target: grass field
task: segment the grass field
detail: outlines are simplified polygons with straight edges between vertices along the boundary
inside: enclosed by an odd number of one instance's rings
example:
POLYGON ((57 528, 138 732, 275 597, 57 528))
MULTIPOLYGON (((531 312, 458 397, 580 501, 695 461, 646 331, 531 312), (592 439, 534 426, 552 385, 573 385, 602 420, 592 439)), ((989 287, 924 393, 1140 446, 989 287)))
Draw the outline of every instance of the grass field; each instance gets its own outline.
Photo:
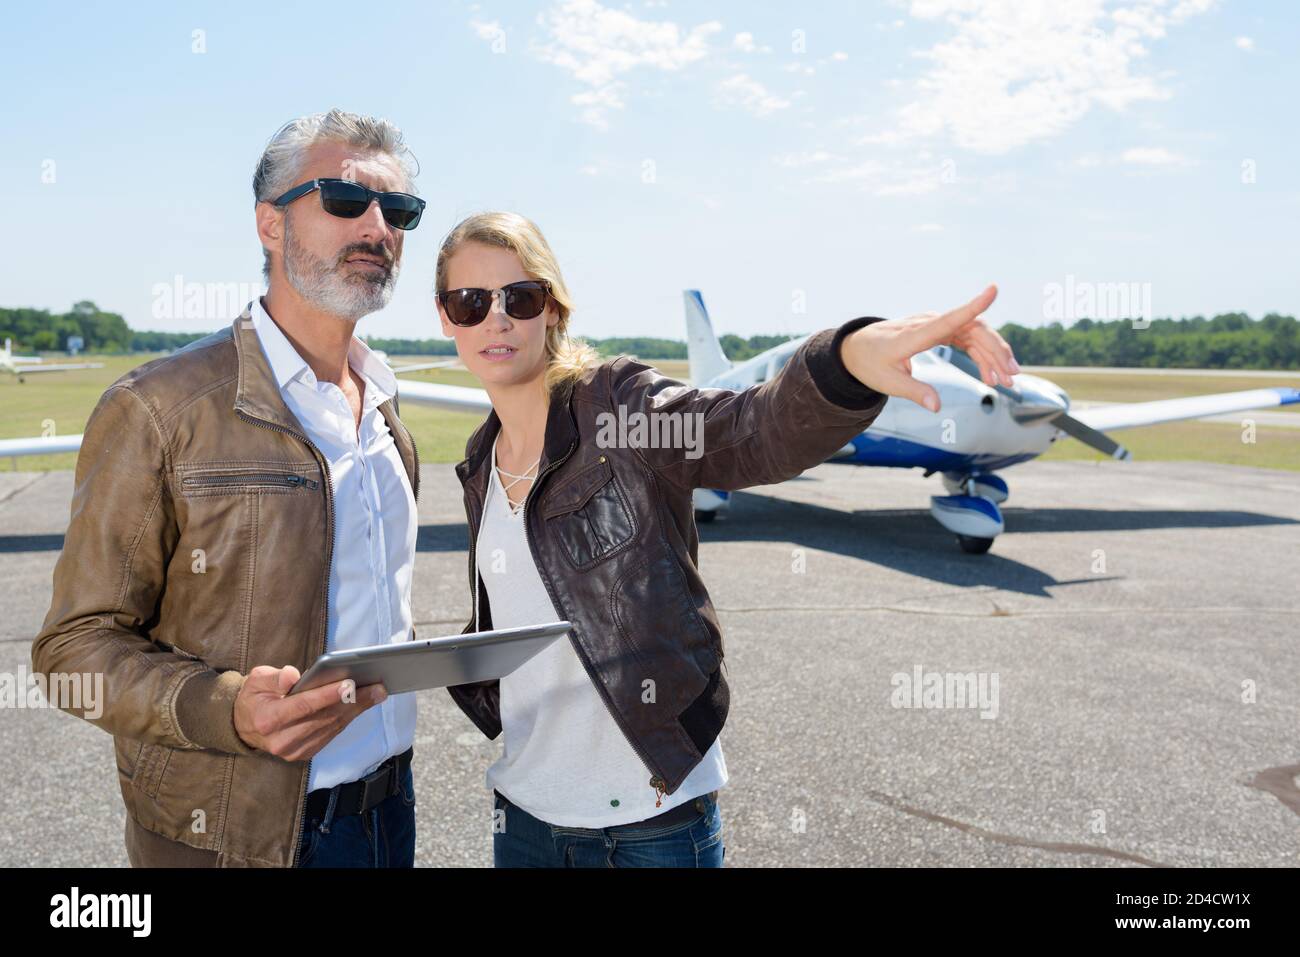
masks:
MULTIPOLYGON (((30 376, 21 384, 11 375, 0 375, 0 439, 41 435, 49 421, 58 435, 80 433, 101 394, 119 376, 153 356, 82 357, 105 363, 105 368, 30 376)), ((1117 432, 1116 437, 1142 461, 1193 460, 1300 471, 1300 430, 1259 425, 1254 445, 1241 442, 1242 430, 1234 424, 1188 421, 1117 432)), ((1072 399, 1131 402, 1295 384, 1295 377, 1279 376, 1277 380, 1233 376, 1158 376, 1064 373, 1044 375, 1067 390, 1072 399)), ((482 419, 476 414, 454 413, 408 405, 403 416, 416 441, 422 462, 458 462, 463 456, 465 440, 482 419)), ((1099 460, 1101 455, 1073 440, 1061 440, 1043 457, 1050 460, 1099 460)), ((22 470, 72 469, 75 464, 75 454, 10 459, 22 470)), ((447 369, 411 373, 411 378, 464 386, 478 385, 474 377, 464 370, 447 369)), ((685 360, 666 360, 654 363, 666 374, 684 380, 688 374, 685 360)), ((392 360, 399 365, 437 357, 402 356, 392 360)))
MULTIPOLYGON (((1065 389, 1072 400, 1127 402, 1143 402, 1176 397, 1249 390, 1277 386, 1300 387, 1300 376, 1280 374, 1276 379, 1234 375, 1228 372, 1220 376, 1190 375, 1186 376, 1172 375, 1054 373, 1050 371, 1034 371, 1035 375, 1048 379, 1065 389)), ((1269 411, 1300 414, 1300 404, 1277 407, 1269 411)))

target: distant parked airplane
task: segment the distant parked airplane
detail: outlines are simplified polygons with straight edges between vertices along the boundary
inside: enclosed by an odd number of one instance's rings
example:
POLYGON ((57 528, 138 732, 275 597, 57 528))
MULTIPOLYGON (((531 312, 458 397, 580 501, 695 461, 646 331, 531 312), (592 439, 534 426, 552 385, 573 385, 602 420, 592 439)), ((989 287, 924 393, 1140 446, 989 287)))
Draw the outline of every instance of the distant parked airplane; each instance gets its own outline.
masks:
POLYGON ((103 367, 103 363, 45 363, 41 357, 14 355, 12 351, 12 340, 6 339, 0 355, 0 371, 16 375, 21 383, 24 377, 31 374, 77 370, 103 367))

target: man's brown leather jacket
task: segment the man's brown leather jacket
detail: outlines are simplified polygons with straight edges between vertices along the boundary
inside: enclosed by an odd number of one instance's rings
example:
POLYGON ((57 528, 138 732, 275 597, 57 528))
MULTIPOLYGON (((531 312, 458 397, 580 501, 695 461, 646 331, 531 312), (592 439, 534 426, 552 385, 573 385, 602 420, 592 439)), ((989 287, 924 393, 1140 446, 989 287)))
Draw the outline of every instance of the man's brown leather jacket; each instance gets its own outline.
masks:
MULTIPOLYGON (((647 768, 648 786, 661 793, 674 793, 716 738, 727 716, 729 696, 721 665, 723 646, 718 622, 698 569, 692 489, 730 490, 784 481, 827 459, 874 421, 888 397, 861 384, 845 369, 838 350, 846 333, 878 319, 867 317, 810 336, 772 380, 743 391, 692 389, 627 356, 603 363, 551 398, 541 463, 525 511, 526 530, 535 563, 560 619, 571 621, 574 647, 612 716, 647 768), (701 416, 699 456, 685 454, 685 420, 653 419, 653 415, 701 416), (678 428, 676 447, 648 447, 650 434, 669 435, 678 428), (626 444, 610 444, 620 421, 629 426, 626 444), (638 421, 646 440, 636 447, 638 421)), ((467 443, 467 457, 455 469, 463 485, 470 535, 469 582, 477 597, 477 629, 492 627, 487 593, 476 573, 474 549, 490 473, 490 451, 501 424, 494 411, 467 443)), ((484 734, 493 739, 501 732, 499 680, 452 687, 450 695, 484 734)))
MULTIPOLYGON (((113 734, 121 790, 130 821, 150 838, 151 864, 207 863, 222 866, 292 866, 299 838, 310 763, 285 761, 247 746, 233 727, 233 703, 246 674, 257 665, 308 667, 324 650, 333 534, 333 504, 327 464, 284 402, 247 310, 229 328, 129 372, 104 393, 87 426, 77 464, 70 525, 55 572, 52 603, 31 655, 37 673, 103 674, 103 712, 94 722, 113 734)), ((418 496, 416 448, 390 400, 380 407, 418 496)), ((84 709, 63 708, 85 718, 84 709)))

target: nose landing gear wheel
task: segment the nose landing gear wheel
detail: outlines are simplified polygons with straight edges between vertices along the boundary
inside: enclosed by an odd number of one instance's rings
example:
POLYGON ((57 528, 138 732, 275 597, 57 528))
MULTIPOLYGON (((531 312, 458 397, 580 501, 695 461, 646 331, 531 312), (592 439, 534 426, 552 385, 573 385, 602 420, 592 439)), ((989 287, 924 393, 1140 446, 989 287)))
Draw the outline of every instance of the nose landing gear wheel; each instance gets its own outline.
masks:
POLYGON ((971 554, 982 554, 987 553, 994 541, 992 538, 983 538, 958 534, 957 539, 963 552, 971 554))

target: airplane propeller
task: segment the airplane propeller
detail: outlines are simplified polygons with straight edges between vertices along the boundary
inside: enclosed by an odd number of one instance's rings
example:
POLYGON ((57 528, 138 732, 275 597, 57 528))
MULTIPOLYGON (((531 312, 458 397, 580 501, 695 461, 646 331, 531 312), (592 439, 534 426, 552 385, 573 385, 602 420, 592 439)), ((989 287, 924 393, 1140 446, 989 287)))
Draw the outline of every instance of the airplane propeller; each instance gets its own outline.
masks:
MULTIPOLYGON (((1087 425, 1068 414, 1069 402, 1067 398, 1039 391, 995 385, 993 389, 1011 401, 1010 415, 1020 425, 1052 424, 1070 436, 1110 457, 1120 460, 1130 460, 1131 451, 1102 432, 1087 425)), ((949 358, 952 365, 983 384, 978 364, 961 349, 951 348, 949 358)))

